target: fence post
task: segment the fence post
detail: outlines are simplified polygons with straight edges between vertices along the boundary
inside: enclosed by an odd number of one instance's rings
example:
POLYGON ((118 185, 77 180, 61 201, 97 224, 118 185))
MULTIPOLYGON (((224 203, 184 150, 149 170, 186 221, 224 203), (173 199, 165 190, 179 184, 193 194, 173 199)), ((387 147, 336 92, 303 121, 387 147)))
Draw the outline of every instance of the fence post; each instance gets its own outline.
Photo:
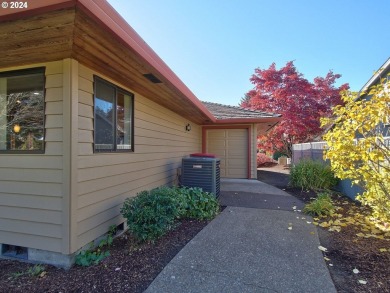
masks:
POLYGON ((310 142, 310 157, 312 161, 313 159, 313 149, 312 142, 310 142))
POLYGON ((300 149, 301 153, 300 160, 302 160, 303 156, 303 151, 302 144, 300 144, 300 149))

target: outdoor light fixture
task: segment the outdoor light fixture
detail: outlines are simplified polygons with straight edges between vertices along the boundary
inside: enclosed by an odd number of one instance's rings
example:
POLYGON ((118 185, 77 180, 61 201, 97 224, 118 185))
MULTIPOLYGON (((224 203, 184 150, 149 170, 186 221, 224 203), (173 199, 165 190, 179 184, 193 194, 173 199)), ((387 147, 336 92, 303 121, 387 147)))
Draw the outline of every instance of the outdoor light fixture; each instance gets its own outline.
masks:
POLYGON ((191 125, 188 123, 185 127, 185 129, 187 132, 191 131, 191 125))
POLYGON ((21 128, 18 124, 15 124, 13 128, 13 130, 15 133, 19 133, 21 128))

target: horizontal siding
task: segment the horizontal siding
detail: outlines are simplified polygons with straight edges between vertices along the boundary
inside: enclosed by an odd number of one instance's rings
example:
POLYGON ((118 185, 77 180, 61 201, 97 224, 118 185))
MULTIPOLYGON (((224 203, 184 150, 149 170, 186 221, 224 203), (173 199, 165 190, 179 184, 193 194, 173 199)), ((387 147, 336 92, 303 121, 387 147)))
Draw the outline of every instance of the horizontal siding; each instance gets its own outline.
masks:
MULTIPOLYGON (((79 172, 82 172, 83 169, 110 166, 120 164, 126 164, 131 163, 152 161, 159 160, 176 160, 188 154, 187 152, 177 153, 156 152, 148 154, 147 157, 139 155, 134 155, 139 152, 137 151, 134 153, 129 153, 124 155, 120 154, 111 154, 107 153, 95 154, 100 157, 98 161, 94 156, 80 156, 78 162, 79 172)), ((80 176, 79 178, 83 180, 80 176)))
POLYGON ((93 204, 99 199, 95 196, 96 192, 103 190, 107 191, 107 197, 111 193, 113 197, 117 193, 126 193, 134 184, 143 184, 138 187, 144 186, 154 175, 156 182, 168 176, 175 176, 177 171, 177 163, 172 163, 169 165, 157 166, 147 169, 139 169, 134 172, 128 172, 120 175, 112 176, 108 176, 101 178, 79 183, 79 192, 83 193, 79 199, 79 206, 80 208, 86 205, 93 204), (139 181, 138 183, 134 182, 139 181))
POLYGON ((87 155, 93 153, 93 97, 92 99, 93 91, 93 76, 91 71, 83 74, 83 70, 79 71, 79 76, 78 83, 79 87, 78 92, 79 96, 78 105, 78 123, 79 121, 78 130, 78 155, 87 155))
POLYGON ((10 169, 14 168, 39 169, 41 169, 43 165, 45 169, 51 169, 62 170, 62 157, 60 156, 34 155, 27 155, 23 154, 17 155, 10 155, 12 154, 6 155, 0 154, 0 168, 10 169))
POLYGON ((125 198, 134 196, 140 191, 176 182, 177 178, 177 170, 181 165, 182 157, 191 153, 201 151, 201 127, 191 123, 192 128, 191 132, 185 132, 185 125, 190 122, 183 117, 151 101, 127 88, 125 89, 135 94, 134 153, 93 153, 93 75, 104 76, 96 73, 80 64, 79 69, 79 126, 78 134, 79 140, 78 171, 78 198, 77 202, 78 208, 77 214, 79 245, 84 245, 106 232, 111 224, 119 223, 123 220, 120 215, 120 209, 125 198))
POLYGON ((98 180, 117 176, 121 175, 125 175, 129 173, 129 166, 138 171, 146 170, 146 172, 150 172, 150 169, 157 168, 163 169, 162 168, 171 166, 175 167, 177 159, 181 159, 181 156, 177 156, 177 157, 158 159, 151 158, 147 160, 143 160, 140 158, 136 161, 130 163, 120 163, 102 166, 97 166, 93 168, 94 172, 93 173, 89 171, 90 168, 79 169, 79 177, 83 180, 81 184, 85 184, 89 182, 94 183, 93 180, 98 180), (167 160, 169 160, 173 163, 167 164, 167 160))
POLYGON ((52 115, 58 115, 63 114, 63 102, 61 101, 55 101, 51 102, 47 102, 46 105, 46 113, 50 113, 52 115))
POLYGON ((51 142, 62 142, 63 140, 63 133, 62 128, 53 128, 51 129, 46 129, 46 135, 45 139, 47 144, 48 144, 51 142))
POLYGON ((0 176, 1 180, 6 181, 11 181, 22 182, 20 181, 29 182, 52 183, 62 183, 61 179, 62 171, 60 170, 38 169, 40 168, 34 169, 8 169, 0 168, 0 176))
POLYGON ((0 197, 0 206, 7 206, 24 207, 28 208, 37 209, 42 208, 42 202, 43 200, 45 205, 44 208, 52 211, 62 211, 62 198, 58 197, 47 196, 45 197, 41 195, 23 194, 24 195, 19 194, 3 193, 0 197))
POLYGON ((57 87, 59 88, 47 88, 46 91, 46 103, 51 102, 57 102, 62 101, 62 97, 63 89, 62 87, 57 87))
MULTIPOLYGON (((63 173, 63 159, 62 155, 63 147, 62 141, 63 113, 63 74, 62 61, 40 64, 23 68, 45 66, 46 70, 45 121, 45 154, 0 154, 0 243, 29 247, 57 252, 61 252, 62 232, 62 215, 63 187, 62 183, 63 173)), ((12 69, 0 69, 0 71, 5 71, 22 68, 14 68, 12 69)))
POLYGON ((79 215, 85 214, 89 214, 93 213, 94 215, 85 219, 79 220, 78 231, 78 235, 79 235, 86 231, 93 229, 98 226, 102 224, 107 222, 107 219, 111 219, 117 217, 120 213, 120 209, 122 205, 122 200, 117 200, 116 205, 113 200, 110 200, 110 205, 106 205, 99 210, 89 208, 81 209, 79 215))
POLYGON ((79 116, 78 119, 78 123, 79 129, 81 129, 93 131, 93 120, 89 117, 85 117, 79 116))
POLYGON ((81 103, 85 105, 88 105, 93 106, 93 99, 91 99, 91 93, 84 91, 79 89, 78 93, 79 103, 81 103))
POLYGON ((93 216, 108 208, 110 208, 118 202, 123 202, 125 198, 132 197, 136 195, 140 191, 157 187, 166 184, 167 179, 169 182, 175 179, 175 175, 170 176, 172 177, 163 176, 160 174, 154 174, 147 177, 141 178, 137 180, 130 181, 117 186, 116 188, 109 188, 101 190, 91 193, 87 194, 80 198, 80 206, 78 216, 78 221, 80 222, 93 216), (90 213, 81 213, 87 211, 90 213), (153 180, 153 184, 149 183, 153 180))
POLYGON ((61 219, 62 215, 61 211, 52 211, 47 209, 43 210, 42 207, 38 207, 39 211, 37 214, 35 211, 36 210, 29 207, 18 207, 4 206, 0 206, 0 218, 20 220, 31 222, 42 223, 54 224, 59 225, 61 224, 61 219))
POLYGON ((78 146, 78 151, 79 155, 87 155, 93 152, 93 148, 92 143, 79 143, 78 146))
POLYGON ((120 216, 120 215, 115 216, 117 217, 112 217, 112 218, 106 216, 105 218, 110 218, 110 219, 105 222, 100 222, 98 221, 93 225, 90 226, 94 228, 88 229, 84 228, 84 232, 79 230, 78 242, 84 245, 89 243, 93 239, 95 239, 100 236, 106 233, 111 225, 119 225, 123 220, 120 216), (99 224, 96 223, 101 223, 99 224))
POLYGON ((46 75, 46 88, 51 89, 55 88, 59 89, 63 87, 63 74, 61 73, 53 74, 51 73, 46 75))
POLYGON ((48 196, 53 196, 62 197, 62 189, 61 191, 62 184, 42 182, 29 182, 11 181, 7 181, 3 180, 5 181, 0 181, 1 193, 29 194, 48 196))
POLYGON ((92 106, 79 103, 79 107, 78 111, 80 116, 86 117, 89 118, 93 116, 93 108, 92 106))
POLYGON ((45 125, 46 123, 46 128, 57 128, 62 127, 63 123, 63 117, 62 113, 61 115, 49 114, 51 115, 47 115, 46 118, 45 125))
MULTIPOLYGON (((25 220, 14 219, 0 218, 0 229, 1 231, 18 233, 23 234, 27 234, 45 237, 50 237, 60 239, 61 237, 61 229, 59 229, 60 225, 53 224, 49 223, 45 223, 41 221, 37 222, 34 222, 30 220, 24 221, 25 220)), ((23 241, 22 246, 30 247, 29 243, 23 241)), ((7 244, 11 243, 3 242, 7 244)))
POLYGON ((62 141, 53 141, 51 142, 46 144, 45 153, 46 156, 58 156, 61 154, 63 154, 63 145, 62 141))
POLYGON ((93 135, 92 131, 87 130, 79 129, 78 134, 78 139, 79 143, 93 143, 93 135))
MULTIPOLYGON (((61 250, 62 244, 62 239, 55 237, 45 236, 34 234, 29 234, 28 231, 24 233, 20 233, 13 231, 9 232, 9 231, 2 230, 0 234, 0 243, 16 245, 24 247, 28 247, 57 252, 61 250)), ((27 225, 27 223, 22 223, 22 225, 27 225)), ((0 221, 1 226, 2 221, 0 221)))

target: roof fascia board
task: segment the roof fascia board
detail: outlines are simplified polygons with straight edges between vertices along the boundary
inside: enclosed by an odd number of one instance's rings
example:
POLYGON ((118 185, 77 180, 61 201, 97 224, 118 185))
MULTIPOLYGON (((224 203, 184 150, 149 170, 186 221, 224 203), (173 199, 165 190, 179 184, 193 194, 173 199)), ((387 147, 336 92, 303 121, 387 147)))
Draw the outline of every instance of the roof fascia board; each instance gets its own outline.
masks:
POLYGON ((219 119, 214 123, 217 124, 236 124, 255 123, 275 122, 277 122, 281 121, 282 117, 280 116, 279 117, 275 117, 255 118, 237 118, 223 119, 219 119))

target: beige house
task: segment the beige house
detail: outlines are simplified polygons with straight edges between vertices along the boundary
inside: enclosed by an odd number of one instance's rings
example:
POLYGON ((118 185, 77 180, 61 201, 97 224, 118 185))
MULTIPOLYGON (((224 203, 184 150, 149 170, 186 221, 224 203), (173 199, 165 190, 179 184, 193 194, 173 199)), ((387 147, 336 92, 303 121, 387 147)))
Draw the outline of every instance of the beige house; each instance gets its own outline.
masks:
POLYGON ((88 243, 105 234, 112 224, 125 229, 119 210, 125 198, 133 196, 138 192, 163 185, 176 184, 182 158, 190 153, 201 152, 216 153, 222 160, 222 177, 243 178, 256 178, 256 137, 258 133, 266 131, 279 121, 279 116, 239 108, 200 102, 167 66, 106 1, 35 0, 28 2, 28 9, 0 9, 0 240, 1 256, 21 258, 69 267, 75 253, 88 243))

